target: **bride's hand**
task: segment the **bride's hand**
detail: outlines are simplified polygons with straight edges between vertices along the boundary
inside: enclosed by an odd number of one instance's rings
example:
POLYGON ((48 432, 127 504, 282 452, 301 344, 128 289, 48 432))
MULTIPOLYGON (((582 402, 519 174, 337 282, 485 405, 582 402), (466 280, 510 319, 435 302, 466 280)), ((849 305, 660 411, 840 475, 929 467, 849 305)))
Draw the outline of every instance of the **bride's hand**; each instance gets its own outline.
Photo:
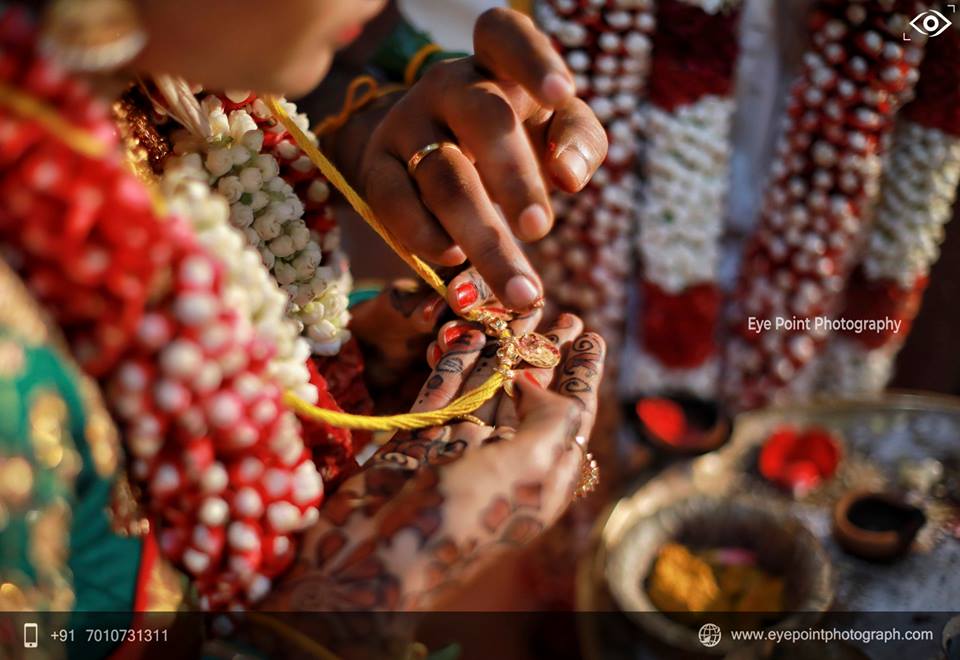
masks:
MULTIPOLYGON (((606 156, 606 133, 588 106, 576 97, 572 77, 547 38, 528 17, 508 9, 492 9, 481 16, 475 28, 475 56, 436 64, 402 97, 371 109, 368 121, 358 118, 355 130, 349 130, 336 140, 338 158, 381 220, 405 246, 420 257, 448 267, 470 259, 498 299, 512 309, 524 312, 543 295, 541 282, 514 238, 532 242, 545 236, 554 222, 547 192, 553 186, 572 193, 584 187, 606 156), (424 157, 411 177, 407 169, 410 158, 427 145, 451 140, 461 148, 441 148, 424 157), (361 156, 357 151, 357 143, 367 145, 361 156)), ((449 304, 458 306, 452 289, 449 304)))
POLYGON ((436 335, 438 321, 448 308, 441 297, 427 286, 411 279, 401 279, 394 281, 375 297, 352 308, 350 329, 364 350, 368 383, 378 388, 391 387, 409 371, 416 361, 423 359, 424 352, 431 339, 436 335))
MULTIPOLYGON (((497 558, 502 551, 530 541, 558 518, 568 505, 580 474, 582 452, 574 438, 589 435, 594 421, 605 348, 600 336, 582 332, 582 321, 564 314, 546 334, 561 347, 563 358, 557 369, 525 369, 517 372, 517 399, 499 394, 474 413, 485 425, 463 420, 413 432, 400 433, 378 452, 361 472, 345 482, 323 507, 320 522, 306 533, 297 563, 264 606, 271 610, 384 610, 427 609, 497 558)), ((462 330, 448 345, 416 401, 414 411, 436 410, 489 378, 496 364, 496 343, 474 328, 462 330)), ((517 333, 533 328, 538 313, 514 323, 517 333)))

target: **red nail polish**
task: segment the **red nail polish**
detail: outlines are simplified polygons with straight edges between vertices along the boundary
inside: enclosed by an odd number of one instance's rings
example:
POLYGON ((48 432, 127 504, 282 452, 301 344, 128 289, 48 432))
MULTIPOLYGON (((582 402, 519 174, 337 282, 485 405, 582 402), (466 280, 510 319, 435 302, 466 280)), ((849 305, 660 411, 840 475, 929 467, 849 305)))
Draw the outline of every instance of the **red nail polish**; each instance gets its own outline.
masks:
POLYGON ((431 358, 430 362, 435 365, 441 360, 444 354, 443 350, 439 346, 434 343, 432 350, 431 358))
POLYGON ((442 340, 447 347, 452 346, 454 342, 465 334, 470 330, 470 327, 462 324, 455 324, 445 329, 442 334, 442 340))
POLYGON ((533 374, 529 371, 524 371, 524 376, 527 380, 538 388, 542 389, 543 387, 533 374))
POLYGON ((478 292, 476 286, 471 282, 463 282, 455 288, 455 295, 458 308, 462 310, 477 302, 478 297, 478 292))

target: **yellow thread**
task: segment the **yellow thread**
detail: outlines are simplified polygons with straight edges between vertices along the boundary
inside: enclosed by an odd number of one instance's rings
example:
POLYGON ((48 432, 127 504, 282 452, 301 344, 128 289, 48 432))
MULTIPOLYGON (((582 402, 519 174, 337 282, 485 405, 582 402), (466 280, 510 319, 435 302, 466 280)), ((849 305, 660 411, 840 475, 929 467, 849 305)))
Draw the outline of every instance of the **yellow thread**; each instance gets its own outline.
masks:
POLYGON ((283 402, 300 416, 325 423, 335 427, 374 431, 401 430, 411 430, 444 424, 452 419, 463 418, 475 411, 498 392, 505 382, 505 376, 499 372, 495 372, 483 384, 458 398, 443 408, 433 411, 385 416, 369 416, 357 415, 320 408, 306 402, 291 392, 284 392, 283 402))
POLYGON ((275 97, 268 96, 264 99, 271 111, 290 133, 298 145, 327 179, 345 198, 352 207, 413 270, 442 297, 446 297, 446 286, 442 279, 424 262, 404 248, 386 227, 381 224, 369 206, 350 185, 335 166, 322 153, 318 148, 292 120, 275 97))
MULTIPOLYGON (((309 404, 290 392, 284 393, 284 402, 302 416, 337 427, 364 430, 409 430, 437 425, 472 413, 497 393, 508 379, 504 372, 496 371, 482 385, 458 398, 446 407, 433 411, 380 417, 356 415, 320 408, 309 404)), ((292 120, 275 97, 266 97, 265 101, 273 114, 290 133, 298 145, 323 174, 343 195, 355 210, 416 273, 445 299, 447 290, 445 283, 428 265, 411 253, 393 237, 389 229, 382 225, 369 206, 352 187, 337 169, 292 120)), ((468 315, 472 319, 479 318, 478 311, 468 315)), ((505 324, 501 324, 502 332, 509 336, 505 324)))
MULTIPOLYGON (((463 395, 444 408, 433 411, 380 417, 356 415, 320 408, 309 404, 290 392, 283 393, 284 402, 300 415, 338 427, 365 430, 409 430, 437 425, 469 415, 498 392, 508 379, 508 369, 504 368, 495 372, 479 387, 463 395)), ((446 286, 442 279, 425 263, 400 245, 385 226, 381 224, 365 201, 357 194, 336 168, 290 118, 274 97, 266 97, 266 101, 272 112, 291 134, 296 142, 321 172, 344 196, 353 207, 405 262, 442 297, 446 297, 446 286)), ((87 132, 69 123, 42 102, 0 83, 0 104, 23 116, 34 119, 73 150, 92 158, 100 158, 109 154, 110 146, 87 132)), ((479 318, 479 312, 474 312, 469 318, 479 318)), ((510 335, 504 329, 500 334, 510 335)))
POLYGON ((38 100, 0 82, 0 103, 7 106, 14 112, 24 117, 32 119, 38 122, 73 150, 89 158, 101 158, 109 154, 111 150, 108 144, 84 130, 73 125, 64 119, 54 110, 38 100))
POLYGON ((394 84, 381 87, 376 79, 368 75, 363 75, 353 79, 347 89, 343 106, 339 114, 325 118, 312 130, 316 135, 322 136, 339 129, 348 122, 352 115, 374 101, 390 94, 406 90, 407 86, 394 84), (360 90, 364 87, 368 88, 360 94, 360 90))
POLYGON ((424 46, 412 57, 405 68, 404 81, 408 87, 414 84, 421 69, 428 58, 444 49, 440 46, 432 43, 424 46))

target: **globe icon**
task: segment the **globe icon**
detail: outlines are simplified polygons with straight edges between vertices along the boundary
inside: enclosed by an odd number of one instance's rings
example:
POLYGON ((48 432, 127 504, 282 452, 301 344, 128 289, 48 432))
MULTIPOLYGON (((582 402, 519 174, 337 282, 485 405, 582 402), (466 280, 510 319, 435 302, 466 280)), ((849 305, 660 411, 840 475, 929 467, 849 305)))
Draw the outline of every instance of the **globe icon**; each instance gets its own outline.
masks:
POLYGON ((710 648, 717 646, 720 642, 722 636, 720 627, 718 625, 711 623, 705 623, 699 630, 698 634, 700 643, 704 646, 710 648))

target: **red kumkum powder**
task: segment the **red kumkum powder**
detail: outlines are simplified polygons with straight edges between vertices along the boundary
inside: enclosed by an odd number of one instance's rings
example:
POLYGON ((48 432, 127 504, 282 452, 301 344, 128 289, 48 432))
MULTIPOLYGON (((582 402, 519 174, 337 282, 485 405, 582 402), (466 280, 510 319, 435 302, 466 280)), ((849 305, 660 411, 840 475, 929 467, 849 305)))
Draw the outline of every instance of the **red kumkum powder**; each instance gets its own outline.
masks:
POLYGON ((668 399, 658 398, 645 398, 636 404, 636 412, 638 417, 650 433, 654 434, 657 438, 670 445, 682 445, 688 437, 688 427, 686 417, 681 406, 677 403, 668 399))

